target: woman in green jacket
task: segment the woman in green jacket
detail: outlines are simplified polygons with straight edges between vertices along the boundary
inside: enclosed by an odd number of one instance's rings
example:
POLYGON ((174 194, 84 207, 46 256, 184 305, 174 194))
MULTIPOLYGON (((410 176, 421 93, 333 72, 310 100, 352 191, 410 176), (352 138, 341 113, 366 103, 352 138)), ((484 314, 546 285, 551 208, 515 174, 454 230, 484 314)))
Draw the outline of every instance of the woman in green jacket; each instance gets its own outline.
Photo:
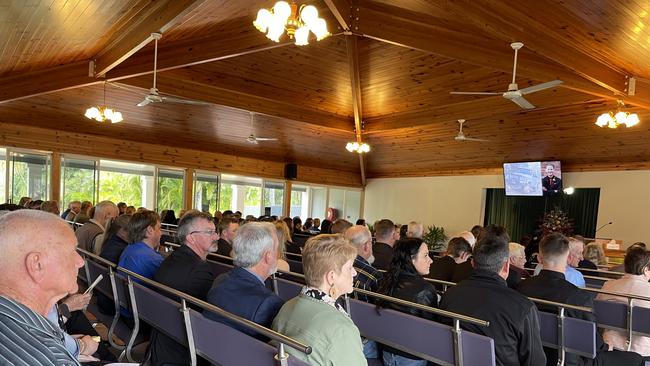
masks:
POLYGON ((364 355, 359 331, 345 310, 337 301, 338 297, 353 292, 353 279, 356 273, 353 267, 353 262, 357 254, 356 248, 345 239, 338 235, 321 234, 308 240, 302 252, 304 273, 307 286, 303 287, 299 295, 285 303, 274 320, 272 326, 274 330, 311 346, 313 350, 310 355, 306 355, 292 348, 288 348, 288 353, 312 365, 325 366, 336 366, 340 365, 351 366, 368 365, 364 355))

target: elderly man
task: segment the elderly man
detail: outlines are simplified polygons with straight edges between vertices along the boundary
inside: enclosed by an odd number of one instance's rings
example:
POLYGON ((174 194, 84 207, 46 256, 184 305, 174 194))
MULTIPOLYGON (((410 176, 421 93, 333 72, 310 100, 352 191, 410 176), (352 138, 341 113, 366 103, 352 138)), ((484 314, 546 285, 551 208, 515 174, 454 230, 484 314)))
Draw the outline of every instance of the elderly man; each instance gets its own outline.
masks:
MULTIPOLYGON (((564 273, 568 267, 567 262, 570 250, 570 243, 564 235, 557 233, 553 233, 544 237, 540 243, 540 252, 544 261, 544 269, 536 276, 523 281, 518 285, 517 290, 526 296, 538 298, 550 301, 593 308, 593 297, 588 293, 582 290, 565 280, 564 273)), ((565 365, 636 365, 640 366, 644 364, 641 356, 632 352, 608 351, 608 345, 604 343, 600 333, 596 331, 596 355, 594 359, 567 353, 565 365)), ((595 316, 591 313, 577 311, 566 309, 567 316, 581 319, 596 323, 595 316)), ((557 350, 544 348, 550 364, 557 364, 557 350)), ((557 308, 538 305, 542 311, 557 312, 557 308)))
POLYGON ((422 238, 424 234, 424 228, 422 223, 414 221, 412 221, 408 223, 406 236, 410 238, 415 238, 422 239, 422 238))
POLYGON ((100 242, 98 239, 105 231, 108 221, 116 217, 117 217, 118 211, 117 206, 111 201, 103 201, 96 205, 93 218, 81 227, 76 230, 75 234, 77 238, 79 247, 87 251, 97 254, 101 253, 100 242))
POLYGON ((76 216, 81 210, 81 202, 77 200, 78 201, 73 201, 69 202, 68 207, 61 215, 61 218, 65 220, 68 215, 68 214, 72 213, 71 219, 72 218, 73 220, 75 215, 76 216))
MULTIPOLYGON (((217 278, 207 296, 207 301, 229 312, 269 328, 273 320, 284 303, 282 299, 265 287, 264 281, 276 271, 279 244, 274 225, 267 222, 253 222, 242 225, 233 241, 234 261, 235 268, 217 278)), ((206 316, 211 319, 226 323, 245 333, 256 336, 256 332, 233 323, 214 313, 207 312, 206 316)))
POLYGON ((525 247, 518 243, 511 242, 509 245, 509 251, 510 271, 507 280, 508 287, 515 288, 517 284, 521 282, 522 278, 527 278, 531 276, 528 273, 524 268, 526 260, 525 251, 525 247))
POLYGON ((0 217, 0 267, 4 273, 0 277, 0 365, 78 365, 77 360, 66 350, 61 329, 46 319, 48 313, 59 299, 78 290, 76 278, 78 269, 83 266, 83 261, 76 251, 76 239, 73 232, 66 223, 50 213, 27 210, 19 210, 0 217))
POLYGON ((474 272, 470 278, 447 290, 440 303, 441 309, 458 313, 489 321, 489 327, 485 327, 463 323, 464 329, 493 338, 497 364, 505 366, 542 366, 547 364, 540 337, 539 315, 534 304, 524 296, 507 287, 505 280, 509 272, 509 254, 508 245, 509 239, 503 228, 493 227, 488 235, 481 235, 473 251, 474 272))
MULTIPOLYGON (((182 245, 164 260, 154 277, 155 281, 205 301, 208 292, 216 276, 210 264, 206 262, 207 254, 217 250, 218 237, 215 226, 209 213, 204 213, 197 210, 190 210, 180 219, 177 234, 182 245)), ((190 356, 187 348, 164 334, 153 329, 150 340, 150 351, 152 365, 184 365, 190 363, 190 356)))
MULTIPOLYGON (((355 225, 345 231, 344 237, 357 248, 357 255, 353 265, 358 274, 355 278, 354 287, 376 292, 378 286, 378 282, 381 278, 381 273, 372 265, 375 260, 373 253, 372 242, 372 237, 369 229, 365 226, 359 225, 355 225)), ((359 298, 364 301, 368 301, 365 295, 359 295, 359 298)))
POLYGON ((217 226, 218 234, 220 238, 219 239, 217 254, 230 257, 233 248, 232 244, 237 232, 239 226, 239 222, 236 218, 232 217, 226 217, 224 216, 217 226))
POLYGON ((394 223, 388 219, 383 219, 376 222, 374 226, 376 242, 373 246, 373 251, 375 258, 374 267, 381 270, 388 270, 393 258, 393 250, 396 240, 394 236, 395 231, 396 231, 394 223))
MULTIPOLYGON (((572 237, 568 237, 569 243, 569 254, 567 263, 567 267, 564 273, 566 280, 578 287, 585 287, 586 285, 583 274, 575 269, 583 258, 584 243, 581 241, 572 237)), ((540 262, 536 267, 534 271, 534 276, 537 276, 544 267, 544 262, 543 255, 537 256, 540 258, 540 262)))

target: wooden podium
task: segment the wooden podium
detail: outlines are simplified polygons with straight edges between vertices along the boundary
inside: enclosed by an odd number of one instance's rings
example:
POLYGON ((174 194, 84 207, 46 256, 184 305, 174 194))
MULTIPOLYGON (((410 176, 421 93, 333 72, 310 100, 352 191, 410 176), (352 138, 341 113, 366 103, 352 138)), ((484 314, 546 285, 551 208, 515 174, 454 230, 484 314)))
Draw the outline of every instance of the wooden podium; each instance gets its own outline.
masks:
POLYGON ((602 245, 605 255, 608 259, 608 265, 617 265, 623 263, 626 251, 622 249, 623 247, 623 240, 607 239, 595 239, 595 243, 602 245))

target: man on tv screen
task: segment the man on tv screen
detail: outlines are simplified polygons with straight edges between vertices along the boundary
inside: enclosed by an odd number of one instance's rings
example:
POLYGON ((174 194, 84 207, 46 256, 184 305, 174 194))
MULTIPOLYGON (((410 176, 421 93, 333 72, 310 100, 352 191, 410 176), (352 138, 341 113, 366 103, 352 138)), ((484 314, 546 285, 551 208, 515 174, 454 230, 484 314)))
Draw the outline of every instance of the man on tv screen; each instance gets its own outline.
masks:
POLYGON ((547 164, 545 170, 546 176, 542 178, 542 188, 544 196, 548 196, 558 194, 562 189, 562 182, 560 178, 555 176, 554 173, 555 167, 551 164, 547 164))

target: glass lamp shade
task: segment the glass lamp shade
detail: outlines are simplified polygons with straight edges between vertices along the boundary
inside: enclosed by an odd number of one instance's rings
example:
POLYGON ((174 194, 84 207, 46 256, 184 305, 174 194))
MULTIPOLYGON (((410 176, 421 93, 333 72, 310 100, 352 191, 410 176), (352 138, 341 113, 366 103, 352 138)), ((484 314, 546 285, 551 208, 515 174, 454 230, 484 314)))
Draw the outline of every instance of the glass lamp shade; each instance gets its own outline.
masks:
POLYGON ((279 18, 275 15, 272 18, 268 28, 267 38, 268 38, 276 42, 279 42, 281 37, 284 32, 284 21, 279 18))
POLYGON ((329 36, 330 34, 327 29, 327 25, 325 20, 321 18, 318 18, 310 27, 312 31, 316 36, 318 41, 319 41, 329 36))
POLYGON ((257 17, 253 24, 260 32, 265 33, 266 33, 267 30, 271 21, 272 16, 271 12, 266 9, 260 9, 258 12, 257 17))
POLYGON ((626 124, 627 122, 627 113, 620 111, 614 115, 614 118, 617 124, 626 124))
POLYGON ((634 114, 629 114, 627 117, 626 125, 627 127, 631 127, 636 125, 641 121, 636 113, 632 113, 634 114))
POLYGON ((303 27, 298 28, 295 33, 294 35, 295 39, 295 44, 299 46, 306 45, 308 45, 309 41, 308 40, 309 32, 309 28, 305 26, 301 26, 303 27))
POLYGON ((284 24, 291 14, 291 6, 285 1, 279 1, 274 5, 273 10, 274 15, 283 21, 284 24))
POLYGON ((96 107, 90 107, 92 108, 88 108, 85 113, 85 117, 89 119, 93 119, 97 118, 101 114, 98 108, 96 107))
POLYGON ((114 112, 111 121, 113 123, 118 123, 122 121, 123 121, 123 117, 121 112, 114 112))
POLYGON ((317 21, 318 17, 318 11, 315 6, 311 5, 306 5, 308 6, 305 6, 301 9, 300 16, 302 20, 305 24, 310 25, 317 21))

